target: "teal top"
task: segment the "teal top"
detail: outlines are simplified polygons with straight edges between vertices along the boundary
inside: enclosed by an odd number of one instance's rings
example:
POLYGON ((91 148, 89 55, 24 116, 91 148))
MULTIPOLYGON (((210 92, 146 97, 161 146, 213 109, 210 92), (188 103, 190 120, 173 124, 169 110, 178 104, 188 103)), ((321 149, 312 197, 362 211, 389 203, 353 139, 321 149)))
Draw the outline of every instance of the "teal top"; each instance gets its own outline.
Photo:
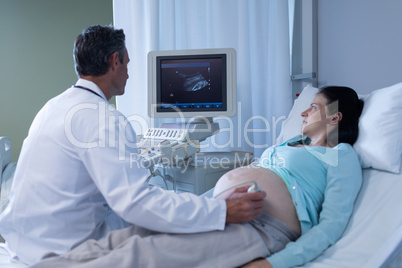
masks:
POLYGON ((266 258, 274 267, 290 267, 303 264, 315 258, 340 238, 345 229, 353 209, 354 203, 362 183, 362 170, 356 153, 351 145, 342 143, 332 148, 315 146, 305 146, 301 147, 293 146, 299 143, 309 144, 309 138, 302 140, 302 136, 298 136, 280 145, 268 148, 262 155, 257 165, 267 168, 275 172, 285 183, 291 195, 301 226, 302 236, 294 242, 290 242, 284 249, 266 258))

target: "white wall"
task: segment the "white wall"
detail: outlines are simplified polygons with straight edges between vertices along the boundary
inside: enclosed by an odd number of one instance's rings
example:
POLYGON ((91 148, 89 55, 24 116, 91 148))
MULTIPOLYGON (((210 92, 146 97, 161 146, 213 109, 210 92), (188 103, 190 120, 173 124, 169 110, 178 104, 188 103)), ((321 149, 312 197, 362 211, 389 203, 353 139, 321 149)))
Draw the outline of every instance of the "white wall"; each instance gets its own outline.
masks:
POLYGON ((343 85, 351 87, 363 94, 379 88, 402 82, 402 0, 318 0, 318 86, 331 85, 343 85))

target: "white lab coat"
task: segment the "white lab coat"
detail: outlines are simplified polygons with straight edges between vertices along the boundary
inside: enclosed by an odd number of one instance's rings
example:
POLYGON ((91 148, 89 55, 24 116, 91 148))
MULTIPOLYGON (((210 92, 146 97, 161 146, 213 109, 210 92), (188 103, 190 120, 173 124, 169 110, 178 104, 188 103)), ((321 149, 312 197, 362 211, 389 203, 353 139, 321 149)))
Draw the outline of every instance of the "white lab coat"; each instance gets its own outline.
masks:
POLYGON ((178 194, 166 191, 156 187, 149 187, 146 182, 147 172, 138 165, 134 131, 124 116, 109 105, 100 89, 92 82, 81 79, 75 84, 86 87, 99 94, 73 87, 48 102, 36 116, 25 140, 17 166, 9 205, 0 218, 0 232, 7 242, 9 248, 19 259, 31 265, 50 252, 60 253, 65 252, 91 238, 97 239, 103 237, 111 230, 128 226, 127 222, 158 231, 185 233, 224 229, 226 214, 225 201, 209 199, 191 194, 178 194))

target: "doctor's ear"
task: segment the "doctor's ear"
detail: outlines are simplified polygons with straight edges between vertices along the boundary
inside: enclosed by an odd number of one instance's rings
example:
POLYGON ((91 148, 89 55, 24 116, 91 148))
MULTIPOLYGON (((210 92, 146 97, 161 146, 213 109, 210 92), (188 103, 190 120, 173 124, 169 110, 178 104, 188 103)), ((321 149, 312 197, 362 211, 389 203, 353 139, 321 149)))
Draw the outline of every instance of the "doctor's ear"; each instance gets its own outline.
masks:
POLYGON ((336 114, 330 116, 330 124, 335 124, 339 123, 342 119, 342 115, 343 116, 341 112, 339 112, 335 113, 336 114))
POLYGON ((119 59, 119 54, 118 52, 114 52, 113 54, 109 56, 110 67, 111 66, 112 68, 116 68, 114 67, 117 66, 119 59))

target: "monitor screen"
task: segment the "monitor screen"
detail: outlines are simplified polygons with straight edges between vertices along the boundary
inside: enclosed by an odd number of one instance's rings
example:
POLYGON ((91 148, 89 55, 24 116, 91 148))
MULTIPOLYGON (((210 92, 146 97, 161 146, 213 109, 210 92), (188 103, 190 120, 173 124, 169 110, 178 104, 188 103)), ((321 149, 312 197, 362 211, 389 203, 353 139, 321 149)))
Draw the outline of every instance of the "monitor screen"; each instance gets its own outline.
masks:
POLYGON ((235 53, 233 49, 209 49, 207 50, 156 51, 149 54, 149 74, 148 105, 150 117, 191 117, 202 116, 206 117, 227 116, 233 116, 236 112, 236 94, 235 53))

